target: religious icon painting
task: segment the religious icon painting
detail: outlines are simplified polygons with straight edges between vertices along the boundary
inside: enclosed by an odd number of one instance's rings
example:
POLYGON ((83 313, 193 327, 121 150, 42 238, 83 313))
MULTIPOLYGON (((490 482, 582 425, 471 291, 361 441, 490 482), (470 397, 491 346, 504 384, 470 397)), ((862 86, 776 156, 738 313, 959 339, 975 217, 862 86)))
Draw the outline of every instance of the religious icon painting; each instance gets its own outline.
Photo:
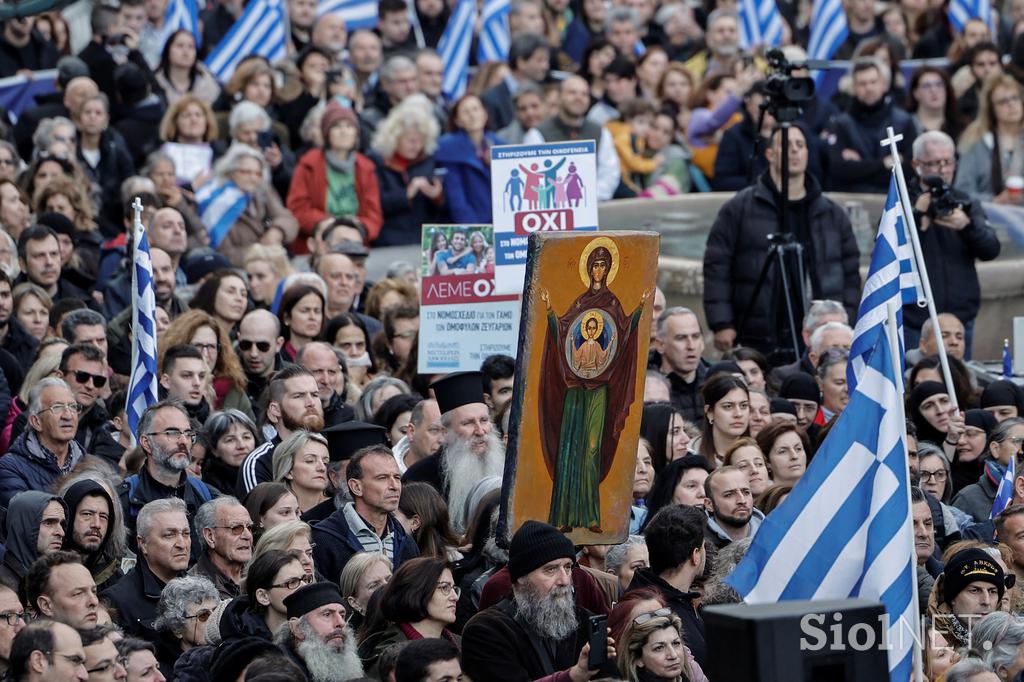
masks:
POLYGON ((526 520, 544 520, 564 532, 577 545, 623 542, 628 532, 633 480, 642 411, 643 389, 658 261, 659 235, 652 232, 606 232, 602 233, 538 233, 531 236, 520 327, 520 348, 510 422, 502 510, 503 525, 512 533, 526 520))

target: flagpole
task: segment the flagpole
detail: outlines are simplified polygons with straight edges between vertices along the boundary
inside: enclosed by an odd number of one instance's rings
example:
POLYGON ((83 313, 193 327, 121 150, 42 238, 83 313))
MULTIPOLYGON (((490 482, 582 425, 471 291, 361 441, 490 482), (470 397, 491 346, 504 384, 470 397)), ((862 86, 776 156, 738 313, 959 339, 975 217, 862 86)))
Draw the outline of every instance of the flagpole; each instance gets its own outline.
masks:
MULTIPOLYGON (((920 605, 916 572, 917 568, 916 548, 913 541, 913 507, 910 489, 910 475, 909 456, 907 452, 906 439, 902 439, 906 472, 906 491, 908 522, 911 526, 910 536, 911 540, 909 549, 915 573, 912 582, 912 593, 914 620, 912 642, 913 640, 914 678, 915 682, 923 682, 923 662, 920 636, 923 636, 920 625, 920 605)), ((894 378, 897 382, 902 376, 902 365, 899 355, 900 343, 897 318, 897 304, 891 301, 886 304, 887 316, 886 332, 892 353, 894 378)), ((895 409, 899 415, 901 423, 905 422, 904 404, 902 400, 896 400, 895 409)))
MULTIPOLYGON (((927 305, 932 326, 943 376, 950 402, 954 411, 959 411, 959 407, 946 351, 942 337, 927 270, 920 244, 916 225, 897 146, 897 142, 903 139, 902 135, 895 134, 894 130, 890 125, 887 129, 887 138, 881 142, 881 146, 890 146, 892 151, 893 168, 897 181, 897 187, 905 223, 914 255, 914 259, 927 305)), ((899 354, 900 345, 894 347, 894 354, 899 354)))
MULTIPOLYGON (((131 303, 133 307, 132 318, 134 333, 139 334, 138 321, 138 298, 137 294, 138 288, 138 270, 136 266, 136 252, 139 247, 143 229, 141 217, 143 209, 143 205, 140 198, 136 195, 131 206, 133 210, 132 233, 130 260, 130 265, 132 273, 132 292, 131 303)), ((133 340, 131 354, 131 375, 134 375, 137 370, 138 363, 139 345, 133 340)), ((129 429, 131 446, 135 447, 137 443, 137 437, 133 430, 129 429)), ((129 387, 133 384, 130 376, 129 387)))

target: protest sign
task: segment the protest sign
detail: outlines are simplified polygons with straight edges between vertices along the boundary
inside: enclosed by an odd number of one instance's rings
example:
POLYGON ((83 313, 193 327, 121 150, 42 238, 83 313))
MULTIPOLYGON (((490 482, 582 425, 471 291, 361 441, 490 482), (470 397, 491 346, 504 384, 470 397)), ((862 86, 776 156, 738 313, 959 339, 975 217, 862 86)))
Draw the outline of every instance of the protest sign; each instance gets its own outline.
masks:
POLYGON ((422 281, 418 365, 418 372, 428 374, 472 370, 478 370, 484 359, 494 354, 516 355, 519 319, 517 294, 500 295, 495 292, 493 230, 490 225, 423 225, 421 269, 422 281))
POLYGON ((495 146, 491 150, 491 170, 492 210, 495 239, 495 284, 499 293, 522 293, 527 257, 527 238, 532 233, 598 229, 598 210, 596 165, 596 143, 590 140, 532 145, 495 146))

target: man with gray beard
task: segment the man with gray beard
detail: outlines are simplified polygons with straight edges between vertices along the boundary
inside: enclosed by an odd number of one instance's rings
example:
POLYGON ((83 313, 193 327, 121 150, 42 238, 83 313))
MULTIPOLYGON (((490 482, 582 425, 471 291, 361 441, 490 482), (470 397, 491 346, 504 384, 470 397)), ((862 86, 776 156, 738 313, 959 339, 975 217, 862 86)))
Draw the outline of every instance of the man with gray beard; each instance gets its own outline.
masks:
POLYGON ((310 682, 340 682, 362 678, 364 673, 357 651, 355 639, 347 625, 346 614, 342 596, 337 586, 329 582, 321 582, 299 588, 284 599, 288 619, 275 634, 275 642, 303 671, 310 682))
POLYGON ((458 533, 466 531, 465 502, 476 483, 487 476, 502 476, 504 469, 504 447, 494 432, 489 409, 485 401, 483 387, 483 375, 479 370, 448 375, 430 384, 441 412, 441 423, 447 430, 444 445, 438 452, 416 462, 404 473, 403 482, 425 482, 435 487, 447 501, 452 528, 458 533))
MULTIPOLYGON (((463 670, 471 679, 493 682, 535 680, 557 675, 557 679, 583 682, 598 674, 600 670, 589 670, 587 664, 589 650, 587 620, 591 614, 577 605, 572 585, 575 549, 571 541, 551 525, 536 521, 526 521, 511 539, 508 567, 512 585, 512 596, 474 616, 465 627, 462 640, 463 670)), ((615 658, 614 641, 608 638, 608 658, 615 658)))

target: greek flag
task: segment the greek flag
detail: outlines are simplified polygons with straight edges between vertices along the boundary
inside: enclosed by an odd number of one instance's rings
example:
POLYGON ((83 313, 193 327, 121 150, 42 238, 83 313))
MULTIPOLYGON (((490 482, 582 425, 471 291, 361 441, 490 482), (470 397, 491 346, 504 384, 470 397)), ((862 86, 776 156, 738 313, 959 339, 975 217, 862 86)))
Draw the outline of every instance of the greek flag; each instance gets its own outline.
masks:
POLYGON ((456 100, 464 94, 467 84, 469 72, 469 58, 476 17, 476 7, 475 0, 458 0, 438 45, 438 51, 445 66, 442 91, 449 100, 456 100))
POLYGON ((739 4, 739 15, 740 41, 743 48, 748 50, 759 46, 774 47, 781 43, 783 31, 783 23, 780 13, 774 0, 741 0, 739 4))
POLYGON ((749 551, 726 581, 749 603, 774 603, 784 600, 867 598, 881 600, 888 614, 889 669, 892 682, 906 682, 911 678, 914 638, 917 634, 917 605, 915 599, 915 558, 912 541, 901 377, 894 376, 892 351, 884 326, 880 325, 870 330, 872 350, 858 386, 806 471, 784 502, 766 518, 753 540, 749 551))
POLYGON ((225 36, 206 59, 206 64, 220 82, 226 82, 232 75, 237 65, 244 57, 255 54, 265 57, 272 63, 284 58, 287 54, 286 42, 287 28, 286 14, 283 8, 282 0, 252 0, 245 8, 242 14, 225 36))
POLYGON ((336 14, 342 17, 349 33, 359 28, 376 28, 378 21, 378 2, 374 0, 323 0, 318 3, 317 16, 322 16, 328 14, 336 14))
POLYGON ((207 227, 211 248, 218 248, 248 204, 249 197, 230 180, 226 181, 213 180, 203 185, 196 193, 196 198, 203 223, 207 227))
POLYGON ((1016 456, 1012 456, 1006 471, 999 484, 990 515, 990 519, 993 519, 1010 505, 1013 497, 1013 488, 1015 477, 1015 464, 1016 456))
POLYGON ((903 358, 903 325, 902 305, 916 303, 918 288, 913 263, 913 250, 906 231, 895 173, 892 173, 884 212, 881 218, 858 313, 847 369, 848 390, 852 393, 869 360, 868 355, 872 348, 873 336, 868 332, 875 327, 882 328, 887 318, 887 303, 893 300, 897 305, 898 337, 900 341, 899 358, 903 358))
POLYGON ((966 23, 972 19, 981 19, 992 31, 994 28, 993 17, 990 0, 951 0, 948 6, 947 14, 952 26, 958 33, 962 32, 966 23))
POLYGON ((827 60, 831 58, 846 39, 848 35, 848 29, 846 19, 841 0, 814 0, 812 11, 811 27, 808 48, 808 58, 814 60, 827 60))
POLYGON ((481 64, 490 61, 506 61, 510 45, 510 38, 508 22, 508 17, 510 6, 510 0, 484 0, 482 11, 483 18, 478 43, 477 61, 481 64))
POLYGON ((197 0, 169 0, 165 14, 161 44, 163 46, 173 33, 181 29, 188 30, 194 37, 197 47, 201 47, 201 33, 199 27, 199 12, 197 0))
POLYGON ((146 408, 158 401, 157 346, 155 323, 155 310, 156 306, 148 238, 140 220, 136 218, 133 225, 134 241, 132 284, 132 354, 130 379, 126 399, 126 414, 130 433, 137 438, 138 422, 146 408))

